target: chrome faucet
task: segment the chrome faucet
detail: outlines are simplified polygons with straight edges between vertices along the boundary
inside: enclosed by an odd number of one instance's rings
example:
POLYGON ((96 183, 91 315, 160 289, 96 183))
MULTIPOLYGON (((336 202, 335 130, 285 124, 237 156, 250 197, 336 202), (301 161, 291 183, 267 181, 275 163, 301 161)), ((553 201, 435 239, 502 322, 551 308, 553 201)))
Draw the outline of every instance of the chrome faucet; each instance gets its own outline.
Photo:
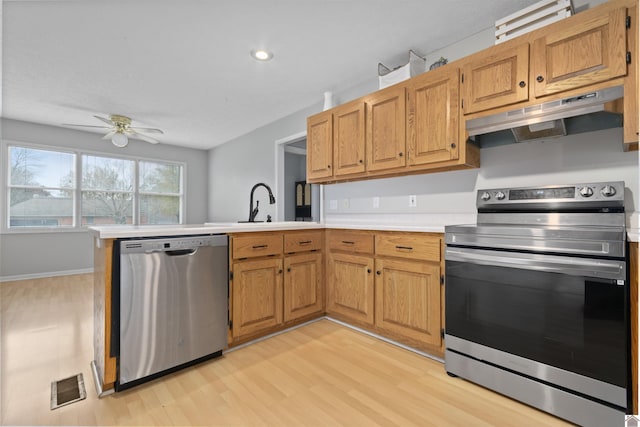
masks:
POLYGON ((266 188, 268 192, 269 198, 269 204, 275 204, 275 198, 273 195, 272 191, 269 186, 263 183, 255 184, 251 190, 250 197, 250 210, 248 222, 255 222, 255 219, 258 213, 258 209, 259 201, 256 201, 256 205, 254 209, 253 204, 254 193, 257 188, 261 186, 266 188))

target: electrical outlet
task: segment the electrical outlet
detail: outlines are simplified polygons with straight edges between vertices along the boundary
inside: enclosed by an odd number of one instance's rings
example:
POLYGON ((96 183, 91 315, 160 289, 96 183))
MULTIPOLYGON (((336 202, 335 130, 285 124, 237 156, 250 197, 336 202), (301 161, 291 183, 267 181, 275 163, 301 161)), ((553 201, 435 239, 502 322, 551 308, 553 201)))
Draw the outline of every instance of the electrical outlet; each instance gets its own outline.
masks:
POLYGON ((373 208, 377 208, 376 209, 380 207, 380 198, 378 197, 373 197, 373 208))
POLYGON ((347 197, 347 199, 343 199, 342 204, 342 208, 344 209, 348 209, 350 206, 350 201, 347 197))
POLYGON ((329 209, 332 210, 337 210, 338 206, 338 201, 334 199, 335 200, 330 200, 329 205, 329 209))
POLYGON ((409 198, 409 207, 417 207, 417 196, 415 195, 410 195, 409 198))

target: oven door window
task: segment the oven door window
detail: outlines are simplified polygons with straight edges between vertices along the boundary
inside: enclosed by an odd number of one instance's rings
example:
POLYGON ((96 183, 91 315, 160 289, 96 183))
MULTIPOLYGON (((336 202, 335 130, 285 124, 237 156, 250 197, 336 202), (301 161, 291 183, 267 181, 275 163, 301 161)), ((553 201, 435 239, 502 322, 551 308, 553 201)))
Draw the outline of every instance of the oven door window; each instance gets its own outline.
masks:
POLYGON ((626 359, 625 286, 619 286, 615 280, 574 276, 558 273, 534 271, 508 267, 483 265, 446 260, 446 329, 448 334, 513 354, 620 386, 626 387, 626 359))

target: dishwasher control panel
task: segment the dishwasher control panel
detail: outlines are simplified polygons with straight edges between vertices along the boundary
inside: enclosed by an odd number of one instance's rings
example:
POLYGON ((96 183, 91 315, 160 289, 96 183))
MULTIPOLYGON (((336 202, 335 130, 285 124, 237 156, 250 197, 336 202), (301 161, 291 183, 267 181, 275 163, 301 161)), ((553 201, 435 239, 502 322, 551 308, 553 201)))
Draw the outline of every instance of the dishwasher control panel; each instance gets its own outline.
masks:
POLYGON ((227 235, 207 235, 205 236, 190 236, 171 238, 150 238, 131 240, 125 240, 121 241, 120 248, 121 253, 140 253, 159 252, 194 249, 205 246, 221 246, 227 244, 227 235))

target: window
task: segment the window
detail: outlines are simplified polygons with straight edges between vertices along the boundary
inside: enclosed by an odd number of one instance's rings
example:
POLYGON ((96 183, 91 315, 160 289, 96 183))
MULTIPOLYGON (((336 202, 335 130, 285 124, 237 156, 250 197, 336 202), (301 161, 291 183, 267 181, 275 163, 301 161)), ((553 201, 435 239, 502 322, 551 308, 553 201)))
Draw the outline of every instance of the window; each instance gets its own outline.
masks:
POLYGON ((93 224, 97 225, 112 224, 134 224, 133 212, 135 161, 122 159, 116 159, 91 155, 82 155, 81 206, 82 225, 93 224))
POLYGON ((182 222, 183 208, 183 165, 177 163, 109 157, 97 154, 77 153, 10 145, 8 149, 7 198, 8 202, 8 229, 69 228, 91 225, 122 224, 178 224, 182 222))
POLYGON ((11 146, 8 152, 8 159, 9 165, 8 172, 9 228, 32 227, 75 227, 74 214, 76 180, 75 175, 76 154, 70 153, 11 146))

